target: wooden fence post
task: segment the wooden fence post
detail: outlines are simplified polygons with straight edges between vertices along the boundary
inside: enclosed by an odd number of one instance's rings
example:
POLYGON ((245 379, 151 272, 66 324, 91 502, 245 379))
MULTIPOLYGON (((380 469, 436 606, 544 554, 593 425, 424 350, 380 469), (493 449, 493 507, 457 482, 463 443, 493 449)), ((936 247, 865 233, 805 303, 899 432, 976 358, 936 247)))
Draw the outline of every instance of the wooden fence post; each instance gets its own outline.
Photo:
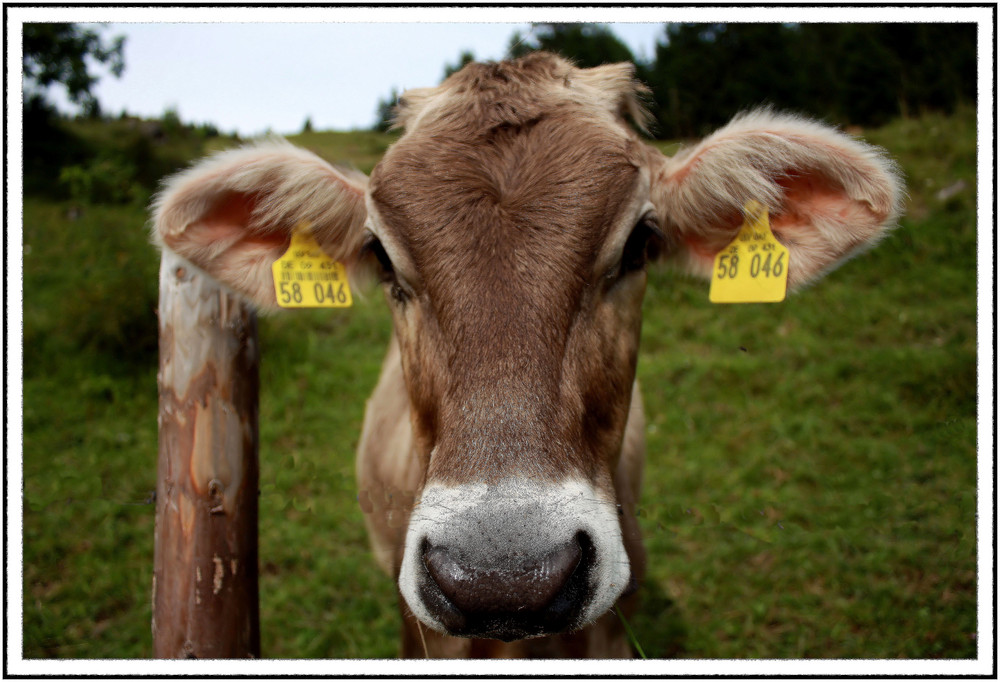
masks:
POLYGON ((255 312, 233 294, 165 249, 161 259, 159 317, 159 450, 153 590, 153 655, 159 658, 239 658, 260 656, 258 589, 258 395, 259 391, 257 325, 255 312))

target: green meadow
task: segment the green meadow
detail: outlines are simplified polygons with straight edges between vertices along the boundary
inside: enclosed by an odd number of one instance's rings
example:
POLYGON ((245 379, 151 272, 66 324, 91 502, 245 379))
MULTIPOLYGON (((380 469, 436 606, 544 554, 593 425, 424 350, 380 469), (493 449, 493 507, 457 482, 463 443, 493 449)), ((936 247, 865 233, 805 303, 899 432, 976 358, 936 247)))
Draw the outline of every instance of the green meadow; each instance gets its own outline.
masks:
MULTIPOLYGON (((640 518, 650 556, 641 609, 630 624, 648 657, 719 658, 974 658, 977 652, 976 143, 974 110, 950 116, 924 115, 863 132, 866 139, 887 148, 905 172, 909 195, 902 224, 879 245, 781 304, 712 305, 706 284, 657 268, 650 274, 638 371, 648 419, 648 458, 640 518)), ((23 653, 26 658, 149 658, 156 458, 157 454, 156 315, 158 255, 148 241, 146 204, 154 185, 141 169, 171 169, 232 140, 177 132, 147 145, 123 122, 65 123, 101 155, 56 179, 68 199, 29 189, 24 203, 23 412, 23 653), (135 148, 147 155, 128 167, 135 148)), ((357 293, 351 310, 291 312, 261 318, 260 574, 262 654, 275 658, 367 658, 395 656, 399 629, 394 585, 374 565, 355 495, 353 463, 366 397, 374 386, 391 324, 381 294, 375 288, 357 293)), ((314 133, 291 138, 332 161, 368 172, 393 138, 381 133, 314 133)))

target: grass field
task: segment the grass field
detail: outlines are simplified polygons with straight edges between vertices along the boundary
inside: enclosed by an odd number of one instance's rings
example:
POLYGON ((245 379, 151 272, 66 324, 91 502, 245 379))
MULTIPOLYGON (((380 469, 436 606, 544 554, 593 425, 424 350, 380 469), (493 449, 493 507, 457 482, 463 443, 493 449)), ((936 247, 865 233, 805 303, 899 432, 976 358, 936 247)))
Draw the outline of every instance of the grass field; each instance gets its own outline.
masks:
MULTIPOLYGON (((976 656, 976 255, 974 111, 949 117, 925 116, 864 133, 900 161, 911 193, 902 225, 880 245, 781 305, 713 306, 705 285, 659 269, 650 278, 639 367, 648 418, 648 466, 640 518, 649 553, 649 571, 633 630, 648 656, 704 658, 969 658, 976 656), (949 199, 937 193, 964 183, 949 199)), ((150 612, 156 457, 156 253, 147 243, 143 204, 81 205, 27 196, 24 214, 24 657, 127 658, 151 655, 150 612)), ((396 654, 398 631, 394 586, 374 566, 355 499, 353 460, 366 396, 373 387, 391 325, 380 294, 373 290, 349 311, 290 313, 262 319, 260 552, 262 647, 266 657, 390 657, 396 654)), ((383 135, 314 133, 296 139, 332 161, 347 161, 368 172, 391 139, 383 135)))

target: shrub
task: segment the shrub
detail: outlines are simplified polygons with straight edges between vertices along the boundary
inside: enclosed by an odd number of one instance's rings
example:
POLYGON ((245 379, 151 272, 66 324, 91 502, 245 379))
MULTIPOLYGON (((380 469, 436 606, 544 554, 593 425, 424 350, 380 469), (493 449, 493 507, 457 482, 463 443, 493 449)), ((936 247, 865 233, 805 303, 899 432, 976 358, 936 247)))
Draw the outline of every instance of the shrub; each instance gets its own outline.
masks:
POLYGON ((60 172, 59 182, 68 187, 69 195, 73 201, 86 204, 105 203, 117 204, 144 203, 148 198, 148 194, 137 180, 136 166, 120 157, 100 156, 84 164, 76 164, 63 167, 60 172))

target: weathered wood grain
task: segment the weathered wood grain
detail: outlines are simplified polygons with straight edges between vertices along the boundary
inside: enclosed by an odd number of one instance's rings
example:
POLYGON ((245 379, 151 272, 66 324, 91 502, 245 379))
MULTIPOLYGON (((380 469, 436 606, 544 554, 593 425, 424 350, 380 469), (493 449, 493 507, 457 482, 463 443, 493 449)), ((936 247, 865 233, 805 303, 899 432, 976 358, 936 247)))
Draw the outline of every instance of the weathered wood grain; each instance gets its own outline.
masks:
POLYGON ((226 658, 259 657, 258 563, 258 351, 256 314, 247 304, 169 251, 164 251, 161 262, 159 317, 160 356, 159 373, 159 451, 153 591, 153 625, 154 655, 159 658, 226 658))

